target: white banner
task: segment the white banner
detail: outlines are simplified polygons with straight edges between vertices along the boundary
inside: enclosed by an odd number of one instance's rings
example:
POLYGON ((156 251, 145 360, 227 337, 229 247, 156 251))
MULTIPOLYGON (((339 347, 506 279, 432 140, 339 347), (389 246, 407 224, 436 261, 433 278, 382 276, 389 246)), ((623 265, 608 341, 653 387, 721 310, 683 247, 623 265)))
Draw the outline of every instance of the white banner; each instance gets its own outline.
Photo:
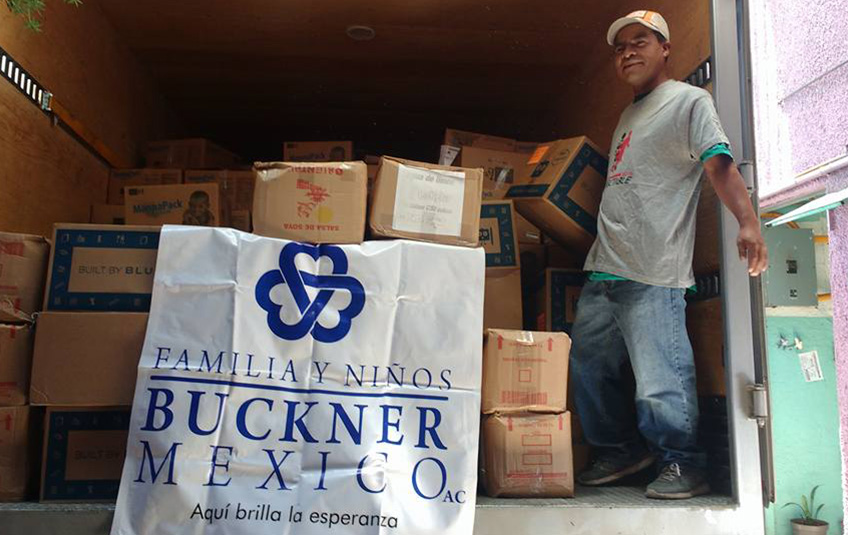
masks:
POLYGON ((403 241, 370 242, 361 245, 317 247, 222 229, 164 226, 161 237, 148 330, 140 362, 127 453, 111 535, 222 534, 472 534, 474 518, 480 400, 484 255, 482 250, 403 241))

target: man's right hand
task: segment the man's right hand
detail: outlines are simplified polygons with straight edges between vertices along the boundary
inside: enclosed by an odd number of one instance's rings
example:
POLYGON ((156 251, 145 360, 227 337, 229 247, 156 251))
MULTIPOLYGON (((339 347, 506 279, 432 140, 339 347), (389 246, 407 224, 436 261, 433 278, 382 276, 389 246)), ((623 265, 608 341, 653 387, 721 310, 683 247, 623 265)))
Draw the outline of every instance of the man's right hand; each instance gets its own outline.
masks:
POLYGON ((768 250, 761 232, 760 226, 758 221, 752 220, 741 225, 737 240, 737 244, 740 260, 744 261, 747 259, 748 267, 748 271, 751 276, 758 276, 768 268, 768 250))

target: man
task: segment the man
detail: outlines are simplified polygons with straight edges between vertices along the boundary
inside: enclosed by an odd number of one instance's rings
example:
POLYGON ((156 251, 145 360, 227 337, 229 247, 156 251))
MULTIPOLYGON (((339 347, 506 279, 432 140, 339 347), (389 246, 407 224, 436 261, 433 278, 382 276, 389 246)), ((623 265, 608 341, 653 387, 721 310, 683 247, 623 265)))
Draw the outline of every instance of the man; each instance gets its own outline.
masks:
POLYGON ((614 134, 607 180, 598 216, 598 235, 584 266, 590 277, 581 295, 573 335, 572 365, 577 410, 588 441, 594 447, 595 462, 577 478, 582 485, 604 485, 641 471, 659 461, 660 475, 647 488, 646 497, 670 499, 690 498, 710 491, 704 475, 706 458, 697 443, 698 415, 694 363, 685 323, 685 291, 694 284, 692 269, 696 209, 704 171, 719 197, 741 224, 737 244, 741 260, 747 258, 749 274, 756 277, 767 268, 767 251, 744 182, 732 160, 728 139, 723 131, 708 91, 669 79, 665 66, 671 50, 668 26, 661 14, 638 10, 612 23, 606 39, 614 48, 615 67, 619 78, 633 88, 634 100, 623 112, 614 134))

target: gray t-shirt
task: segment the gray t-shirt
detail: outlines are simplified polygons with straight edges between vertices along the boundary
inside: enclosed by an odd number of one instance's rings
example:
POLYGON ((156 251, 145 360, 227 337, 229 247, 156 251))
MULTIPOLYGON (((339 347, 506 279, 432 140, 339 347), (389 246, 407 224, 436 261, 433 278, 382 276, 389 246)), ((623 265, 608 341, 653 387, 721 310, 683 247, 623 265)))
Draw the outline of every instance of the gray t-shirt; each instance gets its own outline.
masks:
POLYGON ((629 105, 623 112, 614 134, 609 156, 609 168, 598 216, 598 234, 584 267, 586 271, 603 272, 647 284, 666 287, 686 288, 695 284, 692 269, 696 210, 701 187, 703 167, 699 156, 718 143, 730 143, 721 126, 710 93, 682 82, 669 80, 660 85, 643 98, 629 105))

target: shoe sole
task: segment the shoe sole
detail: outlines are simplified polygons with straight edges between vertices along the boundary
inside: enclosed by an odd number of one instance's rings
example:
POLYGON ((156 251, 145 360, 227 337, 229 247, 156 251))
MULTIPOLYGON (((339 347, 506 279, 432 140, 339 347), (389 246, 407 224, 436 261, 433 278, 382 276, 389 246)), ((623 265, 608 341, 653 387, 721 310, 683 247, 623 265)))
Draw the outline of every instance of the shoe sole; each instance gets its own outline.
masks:
POLYGON ((655 460, 653 456, 650 456, 635 464, 625 468, 618 472, 604 477, 591 480, 581 480, 578 476, 578 483, 584 486, 599 486, 614 482, 639 472, 651 466, 655 460))
POLYGON ((662 493, 651 489, 647 489, 645 495, 646 497, 651 499, 672 500, 690 499, 697 496, 708 494, 711 490, 708 483, 702 483, 702 484, 689 491, 676 493, 662 493))

